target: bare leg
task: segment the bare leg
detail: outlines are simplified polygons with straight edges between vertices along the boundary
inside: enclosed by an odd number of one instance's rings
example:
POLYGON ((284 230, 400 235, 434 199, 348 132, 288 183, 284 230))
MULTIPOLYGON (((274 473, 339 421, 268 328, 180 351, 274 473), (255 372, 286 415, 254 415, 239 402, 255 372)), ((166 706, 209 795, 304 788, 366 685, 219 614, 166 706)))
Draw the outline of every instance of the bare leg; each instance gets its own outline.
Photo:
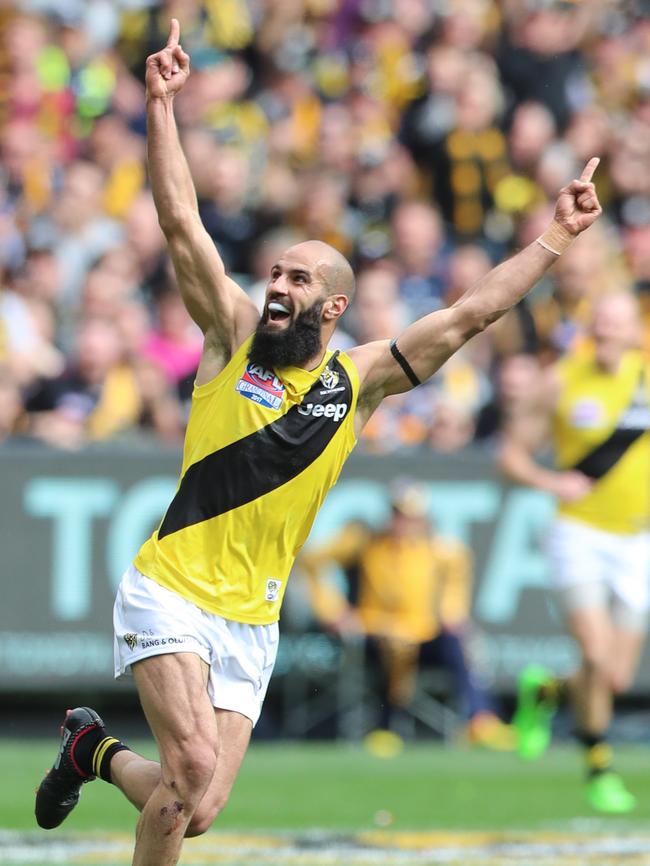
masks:
MULTIPOLYGON (((193 653, 180 653, 153 657, 134 664, 134 674, 144 712, 158 745, 161 761, 160 779, 144 805, 137 827, 133 866, 175 866, 179 858, 184 835, 192 817, 212 781, 215 772, 218 735, 214 712, 206 691, 206 665, 193 653)), ((126 795, 136 800, 145 792, 133 789, 126 795)), ((128 780, 132 775, 125 766, 121 777, 128 780)), ((146 773, 153 774, 150 767, 146 773)))
POLYGON ((646 636, 645 630, 634 631, 615 627, 613 631, 613 649, 609 657, 609 675, 613 693, 618 694, 624 693, 630 688, 636 672, 646 636))
POLYGON ((568 681, 574 711, 579 729, 585 733, 598 735, 604 733, 610 725, 612 713, 613 697, 608 665, 612 654, 614 633, 609 613, 600 607, 574 611, 568 618, 568 627, 580 646, 582 657, 582 663, 578 672, 568 681))
POLYGON ((209 787, 195 812, 185 834, 191 836, 199 835, 209 829, 217 815, 222 811, 227 802, 250 741, 252 730, 251 720, 237 712, 220 709, 215 710, 218 734, 218 748, 216 769, 209 787))
POLYGON ((161 776, 160 762, 148 760, 132 751, 121 751, 114 756, 110 764, 112 782, 117 786, 140 812, 160 782, 161 776))
MULTIPOLYGON (((186 836, 199 835, 209 828, 227 801, 250 740, 253 725, 248 718, 238 713, 220 709, 215 709, 218 739, 216 769, 209 786, 194 813, 185 832, 186 836)), ((133 752, 124 751, 116 754, 111 763, 111 774, 113 782, 141 812, 161 781, 161 767, 158 762, 149 760, 133 752)))

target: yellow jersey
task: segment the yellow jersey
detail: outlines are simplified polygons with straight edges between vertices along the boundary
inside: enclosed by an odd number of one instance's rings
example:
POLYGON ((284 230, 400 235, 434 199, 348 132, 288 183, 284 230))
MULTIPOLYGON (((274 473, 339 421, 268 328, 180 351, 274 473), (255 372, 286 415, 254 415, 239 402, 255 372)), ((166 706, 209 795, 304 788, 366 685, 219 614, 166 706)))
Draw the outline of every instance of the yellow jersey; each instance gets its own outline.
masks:
POLYGON ((592 354, 576 353, 568 356, 558 364, 561 385, 560 396, 553 423, 553 436, 558 469, 579 469, 594 481, 591 492, 575 502, 560 503, 557 510, 562 515, 614 533, 628 534, 642 531, 650 526, 650 369, 640 352, 630 351, 623 356, 616 374, 606 373, 596 363, 592 354))
POLYGON ((390 637, 409 642, 422 643, 433 639, 438 635, 442 626, 458 625, 466 620, 469 614, 471 591, 471 560, 466 549, 459 544, 428 537, 414 538, 396 538, 383 534, 374 538, 362 552, 359 560, 360 576, 358 615, 367 634, 390 637))
POLYGON ((362 523, 354 522, 345 526, 327 544, 305 551, 299 561, 309 580, 311 600, 317 617, 325 624, 334 624, 352 608, 356 611, 366 634, 387 637, 410 643, 422 643, 434 639, 443 627, 456 627, 469 619, 472 593, 472 560, 470 550, 460 543, 425 534, 415 537, 398 538, 387 532, 374 533, 362 523), (347 573, 349 583, 347 595, 322 573, 332 562, 340 565, 347 573))
POLYGON ((320 365, 311 372, 294 366, 270 371, 248 361, 249 337, 213 381, 195 387, 185 440, 181 475, 177 491, 161 523, 137 554, 134 565, 145 575, 211 613, 251 625, 276 622, 294 558, 305 541, 321 505, 356 442, 354 420, 359 384, 358 372, 348 355, 327 351, 320 365))

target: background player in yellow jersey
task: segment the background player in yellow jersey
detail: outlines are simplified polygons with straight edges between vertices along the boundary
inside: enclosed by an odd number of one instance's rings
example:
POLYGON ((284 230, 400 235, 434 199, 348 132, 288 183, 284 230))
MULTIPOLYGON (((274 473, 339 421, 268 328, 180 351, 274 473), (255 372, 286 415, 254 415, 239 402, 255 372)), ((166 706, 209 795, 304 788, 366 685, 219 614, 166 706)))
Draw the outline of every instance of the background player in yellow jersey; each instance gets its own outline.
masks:
POLYGON ((522 671, 515 722, 519 735, 519 751, 523 758, 534 759, 544 751, 550 739, 550 723, 559 699, 565 691, 574 711, 578 737, 587 752, 587 798, 595 809, 605 812, 629 812, 636 801, 612 768, 611 749, 605 740, 612 716, 613 696, 626 690, 632 682, 644 640, 650 599, 650 366, 640 351, 639 312, 634 296, 622 293, 602 296, 594 305, 590 345, 576 350, 545 372, 544 385, 529 411, 512 420, 504 436, 501 464, 511 479, 553 493, 558 499, 557 516, 547 541, 553 586, 569 630, 579 644, 582 660, 579 670, 565 681, 556 680, 542 667, 530 667, 522 671), (533 460, 535 450, 551 434, 558 470, 549 470, 533 460))
POLYGON ((381 672, 379 691, 381 729, 401 735, 413 726, 408 712, 416 692, 419 667, 433 665, 448 671, 459 712, 468 723, 463 733, 471 743, 502 750, 513 749, 513 730, 496 716, 493 702, 473 670, 467 650, 472 599, 473 569, 471 551, 458 540, 444 538, 435 532, 428 515, 428 499, 425 487, 404 478, 390 486, 390 518, 376 530, 358 521, 347 524, 326 543, 309 549, 298 560, 307 577, 314 613, 323 626, 347 641, 357 643, 362 637, 366 655, 381 672), (348 585, 345 589, 327 577, 332 564, 344 569, 348 585))
POLYGON ((158 746, 161 763, 145 760, 105 733, 101 718, 87 707, 68 714, 56 762, 37 790, 36 817, 41 827, 57 827, 76 804, 82 783, 98 776, 115 784, 140 810, 133 861, 134 866, 168 866, 177 862, 184 836, 205 832, 227 800, 259 712, 275 658, 279 607, 292 561, 308 533, 320 503, 335 480, 361 429, 385 396, 404 391, 429 378, 467 340, 509 309, 535 284, 573 239, 595 221, 601 210, 591 178, 599 161, 595 157, 559 195, 553 221, 541 238, 493 270, 449 308, 435 312, 410 325, 393 343, 384 340, 357 347, 337 357, 325 348, 355 289, 352 268, 339 252, 317 240, 288 248, 271 269, 262 318, 244 291, 226 275, 222 261, 199 218, 195 192, 176 129, 172 100, 189 76, 189 58, 179 45, 180 25, 173 18, 167 46, 147 59, 148 164, 154 199, 186 306, 204 333, 204 348, 196 380, 178 490, 163 520, 123 578, 115 605, 116 673, 133 673, 143 709, 158 746))

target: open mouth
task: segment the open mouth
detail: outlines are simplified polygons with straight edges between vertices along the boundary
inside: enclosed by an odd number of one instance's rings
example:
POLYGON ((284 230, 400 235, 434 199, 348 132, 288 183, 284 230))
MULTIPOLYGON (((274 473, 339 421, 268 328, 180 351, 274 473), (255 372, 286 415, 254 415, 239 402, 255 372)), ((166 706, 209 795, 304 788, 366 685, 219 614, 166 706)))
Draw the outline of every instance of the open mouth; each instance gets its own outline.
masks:
POLYGON ((272 301, 267 304, 268 320, 274 322, 281 322, 290 320, 291 313, 289 309, 283 304, 277 301, 272 301))

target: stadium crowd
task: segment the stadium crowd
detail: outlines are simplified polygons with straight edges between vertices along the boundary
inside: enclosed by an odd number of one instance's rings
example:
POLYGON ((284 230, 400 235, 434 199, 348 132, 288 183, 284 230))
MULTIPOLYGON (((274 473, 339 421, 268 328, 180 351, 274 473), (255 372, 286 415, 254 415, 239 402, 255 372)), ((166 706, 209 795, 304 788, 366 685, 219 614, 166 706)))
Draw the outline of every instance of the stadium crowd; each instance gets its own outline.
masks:
POLYGON ((581 344, 593 300, 611 288, 638 294, 650 342, 650 3, 644 0, 246 0, 26 0, 0 3, 2 41, 0 104, 0 442, 39 440, 67 450, 104 440, 131 441, 145 433, 169 444, 180 443, 202 337, 184 310, 169 265, 145 173, 144 59, 166 41, 171 16, 181 20, 184 48, 192 57, 193 75, 175 105, 204 223, 234 277, 261 303, 266 277, 279 251, 308 236, 325 240, 351 259, 358 275, 358 294, 337 338, 339 346, 394 336, 413 319, 452 302, 503 257, 537 237, 549 218, 557 191, 595 154, 602 158, 595 182, 606 216, 574 245, 526 301, 457 354, 425 387, 387 400, 366 428, 365 447, 378 453, 411 446, 450 452, 474 442, 491 444, 502 417, 534 391, 540 367, 581 344))

